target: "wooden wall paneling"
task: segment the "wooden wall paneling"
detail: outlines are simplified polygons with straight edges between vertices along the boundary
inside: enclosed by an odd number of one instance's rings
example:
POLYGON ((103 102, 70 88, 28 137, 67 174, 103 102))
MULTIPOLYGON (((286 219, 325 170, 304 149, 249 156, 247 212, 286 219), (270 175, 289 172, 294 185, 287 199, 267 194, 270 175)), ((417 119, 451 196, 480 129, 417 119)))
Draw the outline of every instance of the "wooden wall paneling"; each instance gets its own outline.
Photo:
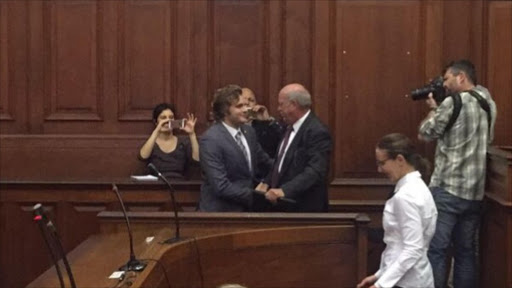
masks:
POLYGON ((443 25, 442 43, 443 51, 443 62, 439 70, 451 61, 461 59, 470 59, 476 67, 478 82, 486 85, 485 80, 485 66, 484 51, 486 43, 483 42, 486 25, 484 21, 486 20, 485 14, 486 6, 489 1, 479 0, 463 1, 443 1, 443 17, 442 21, 443 25))
MULTIPOLYGON (((51 260, 50 255, 43 238, 36 224, 32 220, 31 205, 20 205, 16 203, 3 203, 2 205, 2 233, 0 237, 2 261, 0 264, 0 270, 4 274, 2 278, 3 287, 24 287, 27 283, 45 270, 50 266, 51 260), (23 239, 31 239, 28 241, 21 241, 20 236, 23 239), (26 265, 26 261, 30 261, 32 265, 26 265)), ((53 215, 55 205, 45 205, 49 210, 49 214, 53 215)))
MULTIPOLYGON (((422 1, 421 14, 421 27, 419 30, 420 36, 421 54, 423 58, 418 66, 423 70, 419 74, 423 76, 415 83, 418 88, 424 85, 437 75, 439 75, 444 65, 443 60, 443 48, 440 44, 443 40, 444 34, 443 25, 444 9, 442 1, 422 1)), ((427 143, 419 143, 418 150, 433 163, 434 157, 436 143, 434 141, 427 143)), ((424 117, 428 114, 428 108, 423 105, 425 107, 418 113, 424 117)))
POLYGON ((196 124, 196 133, 199 134, 206 129, 207 117, 210 110, 210 105, 213 93, 207 89, 208 62, 207 35, 209 23, 206 19, 208 19, 208 1, 178 1, 176 4, 176 38, 174 47, 176 56, 174 60, 176 68, 174 96, 177 106, 178 117, 185 117, 187 112, 194 113, 198 120, 196 124))
POLYGON ((75 134, 78 128, 81 133, 89 133, 101 130, 102 125, 96 122, 103 122, 103 95, 101 87, 103 86, 101 74, 102 66, 101 57, 101 27, 98 2, 86 1, 54 1, 43 3, 43 30, 44 64, 42 68, 44 72, 44 133, 75 134))
POLYGON ((119 42, 120 34, 119 23, 120 3, 123 1, 97 1, 98 8, 99 26, 98 39, 101 48, 98 54, 98 58, 101 65, 101 70, 97 73, 101 78, 102 87, 101 88, 103 108, 103 115, 102 130, 95 133, 110 134, 143 134, 153 127, 151 123, 144 123, 119 121, 118 117, 119 113, 119 79, 120 75, 119 70, 119 59, 118 55, 120 50, 119 42))
POLYGON ((211 11, 212 51, 211 59, 212 67, 210 71, 212 80, 212 91, 228 84, 237 84, 253 89, 256 95, 261 97, 262 93, 264 70, 264 55, 267 53, 265 27, 265 7, 266 3, 263 1, 213 1, 210 7, 211 11))
POLYGON ((472 33, 474 29, 475 22, 481 21, 481 17, 475 19, 472 10, 473 3, 479 1, 443 1, 443 17, 442 21, 443 25, 443 38, 441 39, 443 55, 443 66, 440 67, 438 73, 440 72, 444 65, 453 60, 466 58, 474 61, 473 56, 480 56, 471 54, 472 48, 472 33))
POLYGON ((28 124, 27 117, 27 50, 27 10, 25 1, 0 1, 0 134, 17 133, 26 133, 28 124))
POLYGON ((489 3, 488 18, 487 45, 488 49, 487 54, 487 79, 488 87, 497 105, 498 115, 495 128, 495 134, 494 145, 512 145, 512 112, 512 16, 512 1, 493 1, 489 3))
POLYGON ((512 278, 508 272, 512 270, 509 256, 512 251, 512 244, 506 240, 512 237, 506 233, 512 231, 512 219, 510 207, 505 207, 493 201, 487 201, 486 212, 484 215, 482 228, 481 237, 481 248, 485 253, 481 253, 481 287, 512 287, 512 278))
POLYGON ((259 98, 265 99, 268 101, 261 101, 268 107, 270 115, 279 116, 277 112, 278 94, 284 83, 283 73, 284 45, 284 1, 277 1, 267 0, 265 16, 267 16, 266 25, 266 31, 268 46, 268 54, 266 58, 268 62, 266 74, 264 79, 267 84, 266 90, 263 90, 264 96, 259 98))
POLYGON ((487 27, 486 21, 487 21, 486 13, 487 5, 484 0, 478 0, 476 1, 469 1, 472 3, 469 17, 473 20, 469 22, 471 23, 470 37, 470 57, 477 68, 478 78, 481 83, 485 78, 485 70, 486 60, 484 55, 486 47, 486 43, 483 42, 485 38, 485 34, 487 27))
POLYGON ((147 173, 143 162, 137 159, 138 148, 145 139, 141 136, 76 136, 57 135, 53 136, 7 136, 2 138, 0 154, 0 168, 2 180, 23 180, 27 181, 40 180, 59 181, 70 180, 113 179, 130 175, 147 173))
POLYGON ((99 225, 96 218, 97 214, 105 209, 104 203, 100 203, 96 204, 88 203, 85 205, 79 202, 68 202, 60 201, 56 203, 57 210, 59 212, 54 221, 56 222, 56 226, 61 237, 66 253, 73 249, 90 236, 99 232, 99 225), (81 229, 76 229, 77 224, 81 229))
POLYGON ((42 134, 44 130, 44 92, 45 94, 44 70, 47 60, 49 49, 44 46, 44 37, 43 28, 44 24, 43 9, 44 1, 27 1, 28 11, 28 27, 27 31, 28 43, 28 58, 27 62, 28 78, 28 91, 27 100, 29 101, 28 110, 28 134, 42 134))
POLYGON ((332 16, 329 10, 335 7, 335 3, 331 1, 314 1, 312 16, 312 38, 311 36, 312 51, 311 55, 312 59, 312 82, 309 88, 313 99, 313 109, 325 125, 331 126, 331 115, 335 112, 330 104, 334 95, 331 95, 332 73, 332 67, 334 67, 334 55, 331 43, 331 34, 334 27, 331 22, 332 16))
POLYGON ((374 177, 377 173, 374 162, 374 147, 378 139, 388 133, 401 132, 415 140, 417 133, 417 126, 423 116, 424 106, 412 100, 407 96, 417 82, 423 85, 418 68, 422 60, 418 30, 420 26, 420 3, 415 1, 405 2, 397 1, 355 2, 337 2, 336 13, 336 66, 336 113, 334 132, 336 136, 334 177, 339 178, 374 177))
POLYGON ((283 74, 284 85, 291 83, 302 83, 307 89, 312 89, 313 69, 313 57, 314 25, 315 1, 299 0, 284 0, 284 13, 283 42, 283 74))
POLYGON ((9 70, 8 43, 9 38, 7 30, 8 22, 8 2, 1 2, 0 5, 0 120, 13 120, 12 103, 10 106, 9 99, 8 86, 9 80, 9 70))
POLYGON ((163 102, 174 102, 172 93, 174 89, 175 77, 174 73, 175 69, 175 53, 173 49, 176 27, 172 26, 174 22, 175 1, 124 1, 119 4, 119 48, 118 60, 119 86, 119 121, 145 121, 151 118, 151 111, 156 104, 163 102))

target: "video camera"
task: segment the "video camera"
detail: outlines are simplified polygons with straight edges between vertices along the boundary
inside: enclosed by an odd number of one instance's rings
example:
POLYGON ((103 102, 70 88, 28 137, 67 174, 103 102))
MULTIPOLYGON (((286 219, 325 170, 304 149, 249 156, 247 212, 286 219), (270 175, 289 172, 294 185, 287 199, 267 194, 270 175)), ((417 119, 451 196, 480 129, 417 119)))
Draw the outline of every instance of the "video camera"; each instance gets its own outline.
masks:
POLYGON ((411 92, 411 97, 414 101, 418 100, 427 99, 429 94, 429 93, 433 93, 433 97, 435 101, 439 104, 446 98, 446 91, 443 85, 444 80, 442 76, 440 76, 435 78, 429 83, 423 87, 416 89, 411 92))

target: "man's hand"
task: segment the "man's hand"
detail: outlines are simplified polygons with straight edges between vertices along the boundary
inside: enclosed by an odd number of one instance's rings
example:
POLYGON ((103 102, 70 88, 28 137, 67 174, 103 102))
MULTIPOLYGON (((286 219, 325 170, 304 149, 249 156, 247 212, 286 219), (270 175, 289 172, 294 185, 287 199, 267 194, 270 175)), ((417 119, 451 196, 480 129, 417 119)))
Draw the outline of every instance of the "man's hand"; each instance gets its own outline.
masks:
POLYGON ((428 97, 425 102, 426 102, 427 106, 431 109, 436 109, 438 105, 437 104, 437 103, 433 97, 433 93, 429 93, 428 97))
POLYGON ((253 110, 255 114, 255 118, 258 120, 266 121, 270 119, 269 112, 268 114, 268 110, 265 106, 257 104, 251 109, 253 110))
POLYGON ((260 182, 255 189, 256 190, 259 192, 261 192, 261 194, 265 194, 267 192, 268 188, 268 184, 264 183, 265 182, 260 182))
POLYGON ((271 202, 271 203, 276 204, 279 197, 280 198, 281 198, 285 196, 283 190, 281 189, 273 189, 275 188, 268 190, 265 195, 265 198, 271 202))

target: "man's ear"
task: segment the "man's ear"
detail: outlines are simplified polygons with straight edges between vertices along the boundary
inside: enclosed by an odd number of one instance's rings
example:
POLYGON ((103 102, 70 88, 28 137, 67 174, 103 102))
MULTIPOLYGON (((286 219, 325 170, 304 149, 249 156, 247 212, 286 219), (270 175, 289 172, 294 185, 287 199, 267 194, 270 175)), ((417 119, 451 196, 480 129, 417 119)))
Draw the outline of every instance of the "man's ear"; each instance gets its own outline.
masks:
POLYGON ((466 72, 460 71, 458 75, 456 76, 459 84, 461 84, 466 83, 467 79, 467 75, 464 73, 466 72))
POLYGON ((405 163, 407 162, 405 158, 402 154, 398 154, 395 159, 396 160, 400 162, 398 163, 405 163))

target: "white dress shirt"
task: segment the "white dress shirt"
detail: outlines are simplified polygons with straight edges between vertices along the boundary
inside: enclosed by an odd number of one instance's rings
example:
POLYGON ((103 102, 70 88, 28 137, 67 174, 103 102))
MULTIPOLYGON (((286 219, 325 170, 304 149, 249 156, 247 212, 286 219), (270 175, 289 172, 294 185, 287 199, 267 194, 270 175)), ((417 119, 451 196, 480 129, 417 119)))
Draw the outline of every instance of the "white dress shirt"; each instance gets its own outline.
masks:
POLYGON ((421 288, 434 287, 432 268, 427 257, 428 248, 435 231, 437 216, 437 210, 431 192, 423 181, 419 172, 415 171, 405 175, 397 182, 393 197, 386 202, 383 215, 384 241, 387 245, 381 256, 380 269, 374 274, 378 279, 374 286, 385 288, 396 286, 407 288, 421 288))
MULTIPOLYGON (((295 136, 298 132, 303 123, 310 113, 311 110, 308 110, 305 114, 292 125, 293 129, 289 137, 288 143, 286 147, 284 147, 284 153, 280 163, 279 162, 278 171, 280 172, 287 152, 295 136)), ((281 151, 281 146, 278 151, 281 151)))

